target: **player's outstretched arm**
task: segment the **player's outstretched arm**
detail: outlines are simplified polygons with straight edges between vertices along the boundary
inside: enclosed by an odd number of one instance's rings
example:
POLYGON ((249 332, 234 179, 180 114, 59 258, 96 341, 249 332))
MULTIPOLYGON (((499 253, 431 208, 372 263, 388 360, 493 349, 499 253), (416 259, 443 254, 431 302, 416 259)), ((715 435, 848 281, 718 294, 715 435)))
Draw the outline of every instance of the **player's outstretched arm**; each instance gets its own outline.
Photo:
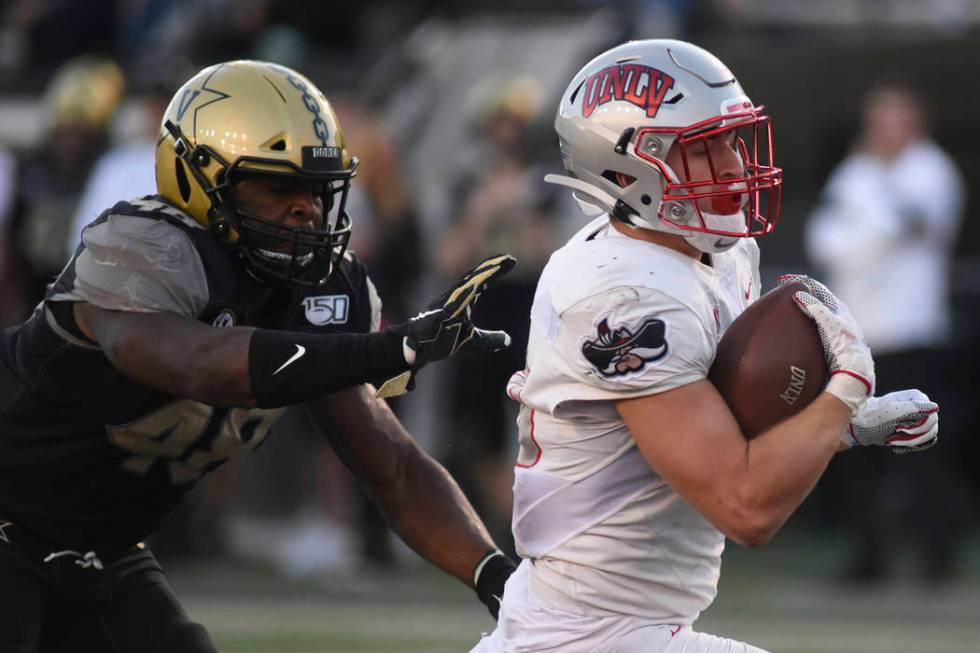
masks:
POLYGON ((428 363, 446 358, 464 346, 494 351, 509 345, 507 333, 479 330, 470 319, 471 308, 488 285, 513 267, 515 260, 507 255, 496 255, 481 262, 415 318, 384 333, 360 334, 321 334, 240 327, 218 329, 174 313, 110 311, 81 301, 74 305, 74 319, 83 333, 100 347, 116 368, 131 378, 174 395, 217 405, 276 407, 301 402, 319 395, 378 379, 403 379, 390 394, 401 394, 410 387, 411 375, 428 363))
POLYGON ((513 569, 513 563, 499 555, 485 560, 496 548, 481 520, 454 480, 441 465, 421 450, 383 400, 376 398, 371 386, 360 386, 314 399, 307 404, 313 417, 353 475, 374 500, 390 525, 414 551, 430 562, 476 590, 481 599, 495 616, 504 583, 513 569))
POLYGON ((216 328, 174 313, 143 313, 111 311, 80 302, 74 306, 75 321, 84 334, 97 343, 116 368, 134 380, 174 395, 215 405, 276 407, 300 402, 320 394, 363 383, 370 379, 387 377, 408 369, 402 338, 391 334, 315 334, 240 327, 216 328))

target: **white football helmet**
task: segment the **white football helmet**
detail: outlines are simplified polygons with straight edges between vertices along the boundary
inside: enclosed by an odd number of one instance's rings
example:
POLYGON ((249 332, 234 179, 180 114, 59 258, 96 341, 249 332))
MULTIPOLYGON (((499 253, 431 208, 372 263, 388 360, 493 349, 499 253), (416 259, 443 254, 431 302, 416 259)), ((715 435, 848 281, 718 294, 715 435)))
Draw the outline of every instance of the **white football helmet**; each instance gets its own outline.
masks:
POLYGON ((681 234, 696 249, 708 253, 725 251, 741 238, 769 234, 776 226, 781 202, 782 170, 774 165, 770 118, 748 98, 729 69, 712 54, 687 42, 660 39, 628 42, 599 55, 579 71, 565 91, 555 119, 563 163, 570 176, 548 175, 546 181, 573 188, 576 198, 633 226, 681 234), (734 146, 743 168, 740 177, 719 177, 704 139, 726 135, 735 130, 734 146), (688 155, 700 143, 707 154, 712 178, 688 180, 688 155), (678 147, 684 171, 674 171, 665 161, 672 147, 678 147))

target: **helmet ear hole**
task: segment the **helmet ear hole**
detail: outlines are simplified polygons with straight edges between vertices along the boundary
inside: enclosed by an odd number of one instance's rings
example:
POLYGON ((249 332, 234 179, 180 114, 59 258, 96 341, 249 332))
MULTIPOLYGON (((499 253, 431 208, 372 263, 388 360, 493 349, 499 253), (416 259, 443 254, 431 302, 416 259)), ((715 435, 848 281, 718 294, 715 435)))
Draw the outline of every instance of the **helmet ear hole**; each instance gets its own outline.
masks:
POLYGON ((191 190, 186 171, 184 167, 184 163, 180 157, 175 157, 175 171, 177 184, 180 195, 183 202, 186 203, 190 201, 191 190))
POLYGON ((601 176, 622 188, 625 188, 631 185, 636 181, 636 177, 634 177, 625 173, 611 170, 604 170, 601 176))

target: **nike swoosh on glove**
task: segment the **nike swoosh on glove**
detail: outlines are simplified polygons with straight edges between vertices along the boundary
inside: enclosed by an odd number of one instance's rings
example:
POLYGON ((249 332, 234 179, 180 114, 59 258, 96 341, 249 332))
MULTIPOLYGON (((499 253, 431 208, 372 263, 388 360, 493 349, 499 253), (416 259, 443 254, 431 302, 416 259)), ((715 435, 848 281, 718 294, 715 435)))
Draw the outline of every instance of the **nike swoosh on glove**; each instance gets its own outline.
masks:
POLYGON ((934 445, 938 440, 939 418, 939 406, 920 390, 910 389, 869 398, 864 407, 855 415, 847 429, 842 434, 842 439, 846 444, 866 446, 872 445, 887 446, 897 454, 921 451, 934 445))

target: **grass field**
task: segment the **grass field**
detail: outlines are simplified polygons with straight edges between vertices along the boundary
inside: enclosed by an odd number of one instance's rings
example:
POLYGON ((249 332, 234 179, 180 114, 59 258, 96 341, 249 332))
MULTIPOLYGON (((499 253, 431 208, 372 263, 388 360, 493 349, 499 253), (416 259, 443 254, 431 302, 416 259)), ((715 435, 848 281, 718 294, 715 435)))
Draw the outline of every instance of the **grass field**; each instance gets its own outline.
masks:
MULTIPOLYGON (((833 579, 841 557, 839 546, 832 542, 814 542, 799 536, 785 536, 763 549, 751 551, 728 545, 718 600, 698 621, 697 629, 754 643, 776 653, 980 653, 980 543, 974 543, 956 580, 941 587, 917 581, 908 563, 896 579, 872 588, 841 585, 833 579)), ((238 566, 224 562, 174 568, 171 573, 172 584, 193 617, 208 626, 221 651, 228 653, 444 653, 467 651, 493 623, 470 591, 435 570, 420 564, 391 574, 366 573, 286 581, 263 569, 238 566)))

